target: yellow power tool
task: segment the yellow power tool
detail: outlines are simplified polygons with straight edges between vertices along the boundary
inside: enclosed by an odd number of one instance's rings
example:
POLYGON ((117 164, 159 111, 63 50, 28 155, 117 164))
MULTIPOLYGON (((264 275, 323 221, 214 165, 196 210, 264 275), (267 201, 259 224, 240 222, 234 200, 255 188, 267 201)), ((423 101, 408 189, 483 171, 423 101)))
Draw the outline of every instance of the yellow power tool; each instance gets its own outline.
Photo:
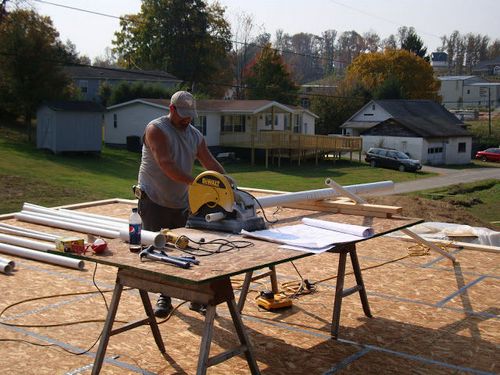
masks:
POLYGON ((250 231, 265 229, 265 223, 262 217, 257 216, 255 207, 257 203, 253 196, 243 191, 237 189, 236 185, 230 177, 214 171, 205 171, 198 175, 190 186, 188 194, 190 213, 186 226, 189 228, 198 228, 229 232, 238 233, 243 229, 250 231))

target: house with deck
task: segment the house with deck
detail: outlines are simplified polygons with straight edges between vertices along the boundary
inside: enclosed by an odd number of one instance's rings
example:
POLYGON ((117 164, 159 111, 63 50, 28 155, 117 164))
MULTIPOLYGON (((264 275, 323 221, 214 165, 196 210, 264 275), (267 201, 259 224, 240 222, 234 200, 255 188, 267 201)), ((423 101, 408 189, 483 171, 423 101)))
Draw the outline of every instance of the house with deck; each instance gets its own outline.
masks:
MULTIPOLYGON (((269 100, 197 100, 198 118, 192 122, 204 135, 208 145, 214 153, 223 152, 228 150, 240 152, 250 151, 253 162, 256 150, 264 150, 267 163, 268 157, 280 158, 300 159, 313 154, 317 157, 324 153, 338 151, 353 151, 361 149, 360 137, 336 137, 315 135, 315 121, 319 116, 304 108, 288 105, 269 100)), ((104 140, 106 144, 117 145, 127 145, 127 137, 142 137, 146 125, 153 119, 168 114, 169 99, 136 99, 108 107, 105 119, 104 140)))

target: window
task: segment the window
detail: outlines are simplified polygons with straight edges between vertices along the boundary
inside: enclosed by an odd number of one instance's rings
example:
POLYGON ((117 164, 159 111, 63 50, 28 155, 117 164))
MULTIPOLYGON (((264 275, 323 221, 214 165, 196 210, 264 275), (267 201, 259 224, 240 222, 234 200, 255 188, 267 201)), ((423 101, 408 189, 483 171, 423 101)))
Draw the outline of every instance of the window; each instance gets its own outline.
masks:
POLYGON ((289 130, 289 116, 290 115, 286 114, 284 116, 284 130, 289 130))
POLYGON ((466 151, 466 143, 464 142, 459 142, 458 145, 458 152, 461 153, 465 153, 466 151))
POLYGON ((372 113, 365 113, 362 115, 367 116, 374 116, 374 114, 372 113))
POLYGON ((375 104, 372 104, 372 110, 375 110, 375 104))
POLYGON ((470 89, 467 89, 467 94, 470 94, 470 89))
POLYGON ((428 154, 442 153, 443 151, 443 147, 431 147, 433 148, 428 148, 428 154))
POLYGON ((198 116, 197 118, 193 119, 193 126, 199 130, 204 136, 206 136, 207 118, 206 116, 198 116))
POLYGON ((114 128, 117 128, 118 123, 117 118, 117 114, 115 114, 117 113, 113 114, 113 124, 114 128))
POLYGON ((221 132, 245 132, 246 116, 242 115, 225 115, 221 116, 221 132))
POLYGON ((78 82, 78 86, 79 86, 82 93, 85 94, 87 93, 88 89, 88 81, 86 80, 79 80, 78 82))

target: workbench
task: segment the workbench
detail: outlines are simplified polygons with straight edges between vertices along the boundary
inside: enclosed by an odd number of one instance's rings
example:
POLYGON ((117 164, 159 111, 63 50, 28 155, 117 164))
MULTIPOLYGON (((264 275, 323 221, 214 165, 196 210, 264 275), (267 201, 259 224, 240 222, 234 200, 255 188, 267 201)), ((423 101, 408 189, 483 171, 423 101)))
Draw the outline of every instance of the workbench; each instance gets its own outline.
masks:
MULTIPOLYGON (((236 355, 244 354, 252 374, 258 374, 259 370, 240 315, 254 271, 269 268, 273 289, 277 288, 275 269, 277 265, 313 255, 309 253, 280 248, 278 244, 247 238, 234 234, 210 232, 193 229, 180 228, 173 231, 196 240, 205 239, 224 238, 228 240, 250 240, 255 245, 242 249, 237 249, 205 257, 199 257, 200 264, 185 269, 151 261, 140 262, 138 254, 129 252, 128 245, 117 239, 108 240, 108 250, 102 255, 87 255, 65 254, 84 260, 109 265, 117 268, 115 287, 92 370, 92 374, 98 374, 101 370, 110 336, 144 325, 149 325, 156 343, 161 353, 165 355, 166 351, 147 292, 162 293, 181 299, 207 305, 203 333, 201 341, 197 369, 197 374, 205 374, 208 367, 218 364, 236 355), (239 342, 239 346, 212 357, 209 356, 217 304, 227 304, 239 342), (122 292, 124 287, 136 288, 139 292, 145 312, 145 318, 117 328, 113 327, 122 292), (245 274, 245 280, 238 305, 235 300, 230 277, 245 274)), ((330 252, 339 253, 338 270, 331 329, 332 337, 337 338, 339 329, 342 301, 343 297, 358 292, 365 315, 371 317, 367 296, 356 251, 356 242, 333 246, 330 252), (344 289, 344 283, 347 254, 350 257, 355 275, 356 285, 350 288, 344 289)), ((305 216, 346 223, 373 227, 376 237, 422 222, 420 219, 400 217, 383 218, 354 215, 336 214, 298 209, 285 209, 274 215, 279 221, 278 225, 288 225, 296 223, 305 216)), ((124 206, 108 211, 108 215, 123 216, 130 211, 130 204, 120 204, 124 206)), ((181 255, 181 250, 173 249, 167 252, 173 255, 181 255)))

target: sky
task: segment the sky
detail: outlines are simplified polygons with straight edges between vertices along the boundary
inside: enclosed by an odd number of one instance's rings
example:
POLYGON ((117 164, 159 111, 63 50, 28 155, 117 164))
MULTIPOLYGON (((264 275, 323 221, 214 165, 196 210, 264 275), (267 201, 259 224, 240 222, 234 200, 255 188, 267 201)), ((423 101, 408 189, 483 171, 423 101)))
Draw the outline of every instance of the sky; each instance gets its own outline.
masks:
MULTIPOLYGON (((500 0, 412 0, 307 0, 218 0, 226 9, 226 19, 233 24, 242 13, 253 18, 256 33, 269 32, 274 40, 275 31, 279 29, 290 35, 302 32, 318 35, 327 30, 334 29, 339 33, 354 30, 361 34, 369 31, 376 32, 382 39, 396 33, 400 26, 413 26, 430 52, 441 46, 441 36, 449 35, 456 29, 462 34, 470 33, 488 35, 492 40, 500 39, 500 0)), ((75 44, 78 52, 93 59, 98 56, 104 56, 106 47, 112 47, 114 32, 120 30, 118 19, 69 9, 53 5, 57 4, 115 16, 139 13, 141 0, 30 0, 40 14, 50 16, 63 41, 70 40, 75 44)))

